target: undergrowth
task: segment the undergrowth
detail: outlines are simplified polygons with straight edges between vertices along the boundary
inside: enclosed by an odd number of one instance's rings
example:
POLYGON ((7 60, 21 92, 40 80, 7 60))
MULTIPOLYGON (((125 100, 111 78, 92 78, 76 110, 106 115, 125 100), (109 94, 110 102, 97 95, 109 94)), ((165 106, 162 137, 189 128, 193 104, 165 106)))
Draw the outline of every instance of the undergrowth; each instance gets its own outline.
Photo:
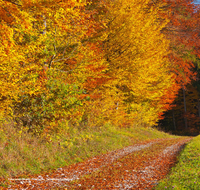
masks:
POLYGON ((173 189, 174 190, 186 190, 190 189, 195 190, 199 190, 200 188, 200 169, 199 171, 200 165, 200 136, 197 136, 187 145, 181 153, 179 157, 177 165, 173 168, 172 169, 170 174, 164 179, 163 179, 155 189, 157 190, 161 190, 165 189, 169 190, 173 189))

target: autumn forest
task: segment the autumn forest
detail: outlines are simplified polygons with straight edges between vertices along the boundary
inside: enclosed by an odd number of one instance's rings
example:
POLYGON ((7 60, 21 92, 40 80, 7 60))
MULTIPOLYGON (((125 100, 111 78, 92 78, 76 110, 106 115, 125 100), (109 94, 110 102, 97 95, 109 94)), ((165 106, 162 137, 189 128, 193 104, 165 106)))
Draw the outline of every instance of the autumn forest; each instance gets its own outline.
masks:
POLYGON ((144 126, 158 126, 166 130, 180 131, 185 130, 196 132, 200 131, 200 86, 199 81, 200 73, 199 69, 200 63, 200 11, 199 6, 194 4, 192 0, 63 0, 0 0, 0 120, 11 119, 16 123, 20 124, 35 134, 46 135, 60 130, 60 126, 64 123, 70 126, 77 125, 81 127, 90 126, 102 126, 108 122, 121 127, 144 126))

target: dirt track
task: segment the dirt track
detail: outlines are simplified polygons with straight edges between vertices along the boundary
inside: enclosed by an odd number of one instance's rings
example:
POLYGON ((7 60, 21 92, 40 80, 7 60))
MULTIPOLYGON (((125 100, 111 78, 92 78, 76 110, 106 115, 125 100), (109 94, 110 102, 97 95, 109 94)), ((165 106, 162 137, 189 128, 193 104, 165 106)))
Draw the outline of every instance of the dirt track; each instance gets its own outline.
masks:
POLYGON ((138 144, 131 146, 99 156, 89 159, 84 162, 72 165, 68 167, 58 168, 54 173, 48 173, 38 176, 31 176, 25 179, 18 178, 10 179, 11 184, 8 189, 28 189, 26 190, 33 189, 79 189, 150 189, 157 184, 159 180, 163 178, 169 171, 176 161, 176 156, 184 146, 191 138, 187 139, 165 139, 155 140, 141 144, 138 144))

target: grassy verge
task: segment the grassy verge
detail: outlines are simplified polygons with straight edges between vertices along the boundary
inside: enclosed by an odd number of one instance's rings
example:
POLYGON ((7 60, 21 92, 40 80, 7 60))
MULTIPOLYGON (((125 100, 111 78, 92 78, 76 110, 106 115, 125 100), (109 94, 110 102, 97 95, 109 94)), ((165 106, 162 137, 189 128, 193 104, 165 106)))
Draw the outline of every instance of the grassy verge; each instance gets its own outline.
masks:
POLYGON ((1 125, 0 132, 0 178, 6 178, 15 176, 26 177, 26 174, 36 174, 85 160, 90 157, 110 151, 122 148, 126 146, 146 140, 161 138, 168 138, 173 136, 156 130, 151 128, 124 128, 122 129, 108 124, 100 128, 89 128, 81 129, 77 127, 64 127, 62 131, 59 135, 54 135, 47 140, 49 141, 31 135, 25 130, 20 130, 11 125, 1 125))
POLYGON ((178 160, 178 164, 173 168, 172 169, 171 173, 164 179, 163 179, 155 189, 157 190, 166 189, 170 190, 171 189, 182 190, 186 190, 190 189, 195 190, 199 190, 200 188, 200 140, 200 136, 197 136, 187 145, 181 153, 179 158, 178 160))

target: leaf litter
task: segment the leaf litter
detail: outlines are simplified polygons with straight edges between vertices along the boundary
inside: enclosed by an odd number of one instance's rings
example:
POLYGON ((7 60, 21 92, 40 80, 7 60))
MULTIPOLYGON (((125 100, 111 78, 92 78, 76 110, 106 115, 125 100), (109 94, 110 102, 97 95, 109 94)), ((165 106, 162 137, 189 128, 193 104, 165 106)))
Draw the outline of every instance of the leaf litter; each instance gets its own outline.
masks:
POLYGON ((163 178, 169 172, 171 167, 175 164, 177 155, 187 142, 191 140, 191 138, 179 138, 175 139, 158 139, 144 142, 140 144, 136 144, 125 148, 94 157, 83 162, 81 162, 68 166, 60 168, 50 173, 44 173, 40 175, 29 176, 28 178, 10 178, 9 188, 0 188, 2 189, 16 190, 18 189, 23 190, 35 189, 37 190, 44 189, 117 189, 123 190, 124 189, 151 189, 159 183, 159 180, 163 178))

